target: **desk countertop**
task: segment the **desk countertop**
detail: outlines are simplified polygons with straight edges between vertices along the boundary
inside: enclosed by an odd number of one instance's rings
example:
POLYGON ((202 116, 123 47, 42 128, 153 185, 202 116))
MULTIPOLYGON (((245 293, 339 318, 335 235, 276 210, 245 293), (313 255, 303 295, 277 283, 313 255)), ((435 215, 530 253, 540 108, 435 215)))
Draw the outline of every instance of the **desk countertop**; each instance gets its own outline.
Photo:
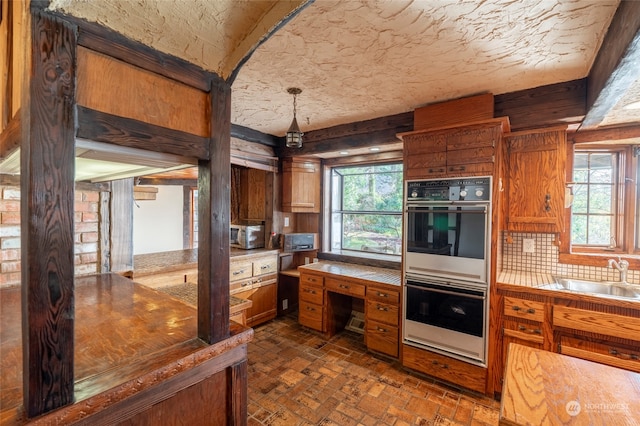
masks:
POLYGON ((539 350, 516 344, 510 344, 501 401, 500 425, 619 425, 640 423, 640 374, 617 368, 547 351, 539 350))
POLYGON ((392 269, 368 266, 340 262, 330 261, 319 261, 321 262, 298 266, 298 270, 302 272, 307 271, 352 278, 373 283, 379 283, 397 286, 401 286, 401 271, 392 269))

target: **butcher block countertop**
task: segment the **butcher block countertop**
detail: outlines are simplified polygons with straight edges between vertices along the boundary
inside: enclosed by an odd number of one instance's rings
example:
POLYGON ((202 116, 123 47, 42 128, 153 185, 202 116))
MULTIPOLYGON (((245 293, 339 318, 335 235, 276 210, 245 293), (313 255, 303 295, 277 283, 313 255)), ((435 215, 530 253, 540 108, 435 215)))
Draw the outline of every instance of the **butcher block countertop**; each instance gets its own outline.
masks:
POLYGON ((568 356, 511 343, 509 347, 500 412, 500 425, 640 425, 640 374, 568 356))
POLYGON ((340 277, 352 278, 369 283, 374 284, 379 283, 397 286, 401 286, 401 271, 392 269, 360 265, 333 261, 319 261, 321 262, 298 266, 298 270, 302 272, 318 272, 324 275, 333 275, 340 277))

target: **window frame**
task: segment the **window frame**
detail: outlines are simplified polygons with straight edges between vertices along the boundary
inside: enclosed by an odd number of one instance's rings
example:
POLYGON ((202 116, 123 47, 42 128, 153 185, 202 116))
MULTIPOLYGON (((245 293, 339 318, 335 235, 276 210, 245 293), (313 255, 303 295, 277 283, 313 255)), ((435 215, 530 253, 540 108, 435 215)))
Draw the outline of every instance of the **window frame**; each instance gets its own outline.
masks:
POLYGON ((592 266, 606 266, 608 259, 622 257, 630 261, 632 268, 640 268, 640 250, 634 247, 637 223, 636 212, 637 206, 640 201, 640 195, 636 189, 638 159, 634 154, 634 145, 620 143, 613 140, 585 143, 570 143, 567 150, 566 173, 567 186, 571 187, 573 180, 574 154, 580 148, 597 151, 620 152, 622 157, 621 162, 624 173, 617 172, 619 193, 617 197, 622 206, 618 206, 616 248, 573 247, 571 243, 571 227, 572 213, 570 207, 566 209, 564 216, 564 230, 560 233, 559 250, 559 262, 592 266), (624 218, 633 218, 626 222, 624 218))
MULTIPOLYGON (((371 165, 396 164, 401 165, 403 169, 402 174, 403 188, 404 182, 404 163, 402 155, 402 151, 391 151, 382 155, 378 154, 326 159, 323 163, 323 203, 324 207, 321 219, 323 232, 322 244, 323 248, 323 254, 327 255, 338 260, 342 258, 359 259, 363 260, 370 259, 375 259, 400 264, 402 260, 402 255, 391 254, 351 250, 347 249, 341 250, 333 250, 331 243, 331 227, 333 211, 332 208, 332 173, 334 168, 345 167, 359 167, 371 165)), ((402 207, 398 213, 402 219, 402 207)), ((401 187, 401 198, 403 189, 401 187)))

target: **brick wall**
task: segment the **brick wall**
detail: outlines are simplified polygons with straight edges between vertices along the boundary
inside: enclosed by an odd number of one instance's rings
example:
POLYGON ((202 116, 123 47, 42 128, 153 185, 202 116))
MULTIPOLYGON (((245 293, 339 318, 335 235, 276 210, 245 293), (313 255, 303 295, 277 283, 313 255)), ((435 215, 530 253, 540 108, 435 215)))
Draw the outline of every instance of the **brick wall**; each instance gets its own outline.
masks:
MULTIPOLYGON (((85 191, 76 191, 74 204, 75 242, 74 246, 75 274, 80 275, 99 273, 99 192, 85 191)), ((0 286, 18 285, 21 279, 20 268, 20 191, 19 187, 0 185, 0 286)))

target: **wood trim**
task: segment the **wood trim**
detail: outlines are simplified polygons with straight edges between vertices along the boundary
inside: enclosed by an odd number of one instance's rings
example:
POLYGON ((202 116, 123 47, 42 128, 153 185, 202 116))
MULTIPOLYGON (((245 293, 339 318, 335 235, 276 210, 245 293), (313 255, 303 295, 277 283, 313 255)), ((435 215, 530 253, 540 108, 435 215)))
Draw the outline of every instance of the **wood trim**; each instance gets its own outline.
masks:
POLYGON ((640 138, 640 125, 634 125, 632 126, 628 126, 616 128, 609 128, 589 130, 581 130, 574 132, 568 132, 567 135, 568 140, 575 144, 584 143, 610 141, 616 141, 635 138, 640 138))
POLYGON ((198 259, 198 337, 208 343, 214 343, 229 337, 229 227, 230 197, 230 127, 231 105, 231 87, 216 75, 211 77, 210 105, 211 117, 210 123, 211 129, 210 149, 211 157, 208 161, 200 160, 198 168, 198 238, 199 242, 198 259))
POLYGON ((41 10, 31 9, 31 24, 30 63, 25 66, 29 83, 29 93, 24 105, 21 169, 21 229, 23 305, 22 320, 24 407, 28 417, 35 417, 73 402, 74 398, 74 138, 74 99, 76 76, 76 28, 60 19, 45 15, 41 10))
POLYGON ((210 154, 209 149, 209 138, 204 137, 147 123, 137 120, 113 115, 77 105, 78 126, 77 135, 80 138, 122 146, 201 159, 208 159, 210 154))
POLYGON ((595 127, 601 123, 605 117, 640 76, 640 68, 637 64, 640 60, 640 2, 634 1, 622 1, 618 7, 588 77, 587 99, 586 100, 589 111, 582 123, 581 128, 589 129, 595 127))
POLYGON ((229 425, 241 425, 246 423, 247 417, 247 410, 248 400, 247 396, 248 376, 247 372, 248 368, 248 364, 245 357, 242 362, 233 365, 227 369, 228 378, 227 393, 228 397, 227 412, 229 416, 229 425))
POLYGON ((284 143, 284 139, 279 137, 261 132, 250 128, 235 124, 231 124, 231 130, 230 137, 236 138, 251 142, 259 143, 265 145, 275 147, 284 143))
POLYGON ((21 111, 19 110, 13 118, 9 122, 7 126, 0 134, 0 160, 6 158, 16 150, 19 149, 21 141, 21 111))

